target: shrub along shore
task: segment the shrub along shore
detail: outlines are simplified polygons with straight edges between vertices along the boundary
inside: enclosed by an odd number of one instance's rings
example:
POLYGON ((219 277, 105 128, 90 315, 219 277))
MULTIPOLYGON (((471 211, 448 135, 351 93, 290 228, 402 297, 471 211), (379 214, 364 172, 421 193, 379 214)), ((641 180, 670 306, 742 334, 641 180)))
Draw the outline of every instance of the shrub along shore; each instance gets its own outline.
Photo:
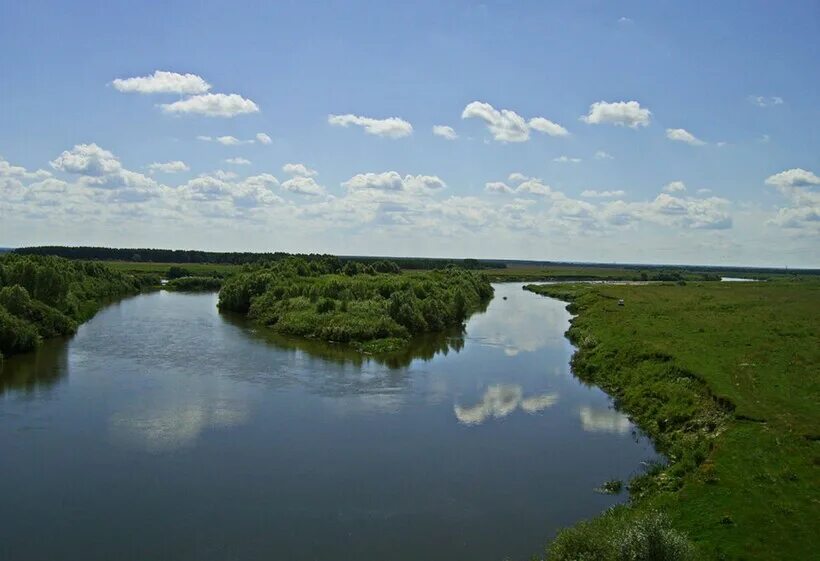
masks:
POLYGON ((298 258, 289 258, 233 276, 225 280, 219 295, 219 310, 241 313, 263 325, 283 334, 348 344, 363 352, 372 353, 394 351, 406 345, 411 337, 461 324, 469 314, 482 308, 493 295, 492 286, 484 274, 454 267, 418 273, 402 273, 395 263, 383 261, 368 265, 349 261, 343 265, 335 258, 309 262, 298 258))
POLYGON ((70 261, 59 257, 6 254, 0 256, 0 357, 35 350, 44 339, 73 334, 80 323, 92 317, 106 300, 138 292, 140 288, 139 282, 134 276, 115 271, 100 263, 70 261))
POLYGON ((629 483, 630 504, 612 509, 599 517, 562 531, 548 548, 548 560, 692 559, 729 560, 810 559, 820 550, 817 522, 820 517, 820 432, 820 369, 820 338, 817 315, 820 305, 820 282, 801 282, 664 284, 641 286, 583 285, 527 285, 529 291, 565 300, 574 317, 567 335, 577 348, 571 364, 578 378, 603 388, 668 458, 668 465, 653 465, 629 483), (661 547, 663 555, 636 557, 627 550, 636 544, 641 548, 661 547), (677 530, 688 536, 695 546, 692 553, 677 530))

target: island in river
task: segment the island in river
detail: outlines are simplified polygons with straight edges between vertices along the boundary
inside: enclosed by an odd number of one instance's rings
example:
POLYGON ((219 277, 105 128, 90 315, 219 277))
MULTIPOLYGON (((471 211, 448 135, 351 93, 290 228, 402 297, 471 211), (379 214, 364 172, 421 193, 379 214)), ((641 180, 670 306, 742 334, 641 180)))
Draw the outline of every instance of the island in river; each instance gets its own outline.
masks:
POLYGON ((363 352, 374 353, 394 351, 406 345, 411 337, 461 325, 468 315, 486 306, 493 294, 493 287, 484 274, 455 267, 417 273, 401 273, 397 266, 388 264, 372 266, 349 262, 340 268, 338 261, 329 260, 309 263, 296 257, 264 265, 229 278, 220 289, 219 310, 245 314, 258 323, 283 334, 351 345, 363 352))

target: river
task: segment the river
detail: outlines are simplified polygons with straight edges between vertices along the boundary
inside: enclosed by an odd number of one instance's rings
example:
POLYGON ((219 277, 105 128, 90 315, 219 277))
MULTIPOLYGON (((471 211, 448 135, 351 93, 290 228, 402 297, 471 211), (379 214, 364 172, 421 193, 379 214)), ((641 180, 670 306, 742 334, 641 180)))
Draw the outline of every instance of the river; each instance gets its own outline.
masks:
POLYGON ((431 561, 528 559, 561 527, 595 515, 626 497, 597 494, 593 489, 611 478, 627 479, 641 470, 641 461, 657 457, 650 444, 598 389, 582 385, 569 371, 572 348, 564 336, 570 316, 561 302, 523 291, 521 283, 495 284, 496 295, 486 310, 469 318, 464 331, 424 338, 405 354, 385 360, 364 359, 337 346, 282 339, 216 310, 216 294, 188 294, 160 291, 126 299, 103 309, 70 340, 48 342, 38 353, 6 360, 0 378, 0 558, 12 561, 58 559, 107 560, 394 560, 431 561))

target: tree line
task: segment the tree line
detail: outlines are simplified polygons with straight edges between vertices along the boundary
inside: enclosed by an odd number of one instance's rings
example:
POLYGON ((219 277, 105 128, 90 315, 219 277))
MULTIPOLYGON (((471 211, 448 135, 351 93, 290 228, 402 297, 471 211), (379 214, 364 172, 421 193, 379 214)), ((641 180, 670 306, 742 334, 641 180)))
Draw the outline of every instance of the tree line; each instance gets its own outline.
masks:
POLYGON ((403 257, 390 258, 359 256, 340 257, 324 254, 293 254, 285 252, 216 252, 193 250, 181 250, 146 248, 114 248, 98 247, 39 246, 13 249, 14 253, 26 255, 51 255, 77 260, 102 260, 183 264, 188 263, 223 264, 238 264, 276 262, 292 257, 297 257, 309 262, 336 259, 343 264, 350 262, 361 263, 366 265, 388 260, 398 264, 402 269, 426 270, 454 265, 469 269, 498 269, 507 267, 504 262, 488 260, 403 257))

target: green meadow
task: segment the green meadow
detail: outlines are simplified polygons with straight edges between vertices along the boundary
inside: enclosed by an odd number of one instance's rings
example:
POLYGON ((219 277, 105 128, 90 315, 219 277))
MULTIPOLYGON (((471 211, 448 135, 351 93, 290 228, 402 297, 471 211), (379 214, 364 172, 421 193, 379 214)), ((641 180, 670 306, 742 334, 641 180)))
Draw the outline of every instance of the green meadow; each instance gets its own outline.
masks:
POLYGON ((672 528, 692 540, 696 559, 735 560, 812 559, 820 548, 820 337, 820 283, 813 279, 793 282, 652 284, 648 285, 527 285, 527 290, 568 301, 574 315, 568 335, 577 348, 572 369, 583 381, 600 386, 654 441, 669 463, 653 466, 629 483, 631 503, 560 533, 546 554, 548 559, 621 559, 616 546, 659 511, 665 513, 672 528))

